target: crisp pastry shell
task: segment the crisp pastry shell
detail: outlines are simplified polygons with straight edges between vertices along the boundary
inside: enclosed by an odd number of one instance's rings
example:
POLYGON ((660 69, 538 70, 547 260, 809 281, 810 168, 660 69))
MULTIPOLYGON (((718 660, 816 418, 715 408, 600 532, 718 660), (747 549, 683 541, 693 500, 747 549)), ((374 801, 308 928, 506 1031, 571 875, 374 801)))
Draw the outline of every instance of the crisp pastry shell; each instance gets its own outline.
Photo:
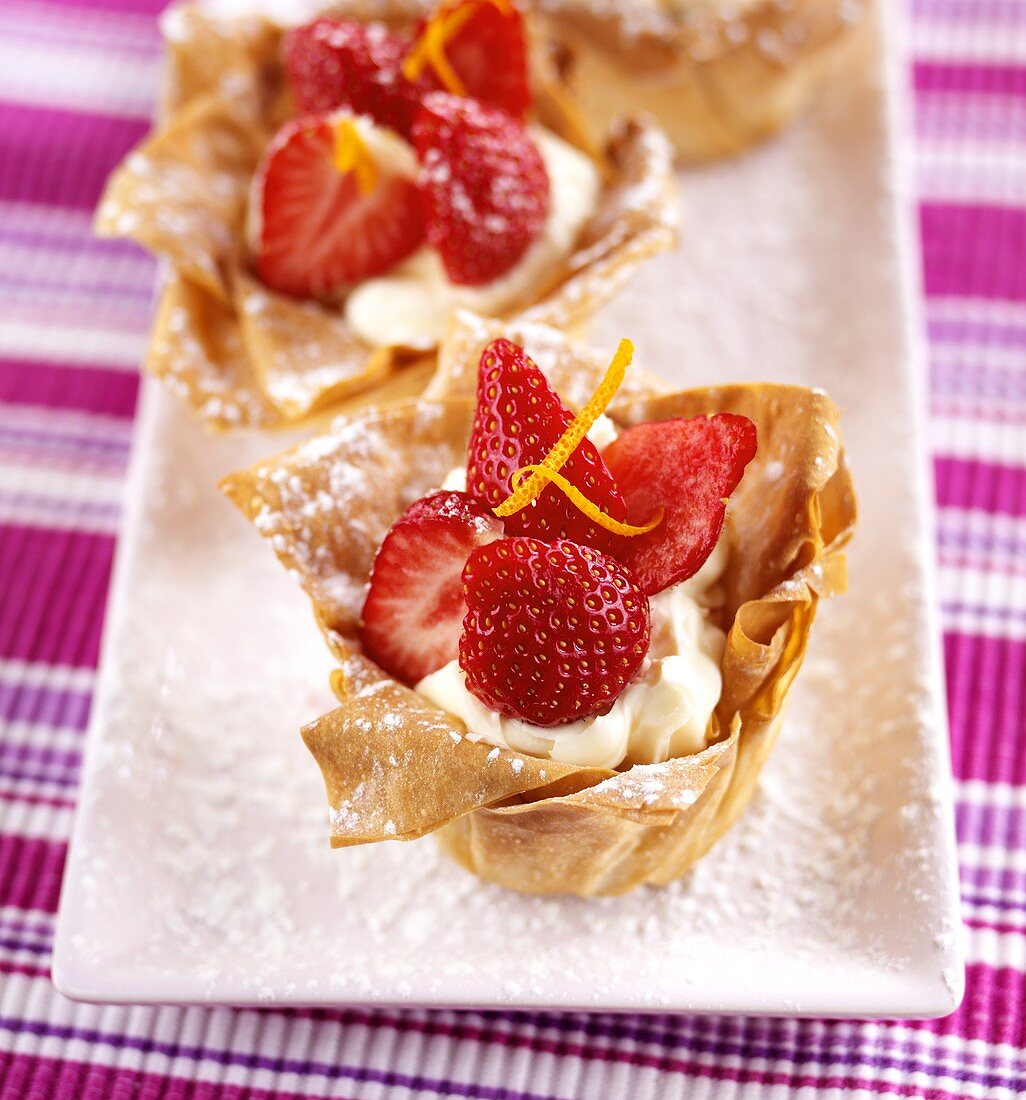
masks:
MULTIPOLYGON (((750 384, 627 397, 610 411, 621 425, 730 410, 753 418, 759 431, 759 452, 730 502, 721 624, 727 632, 721 700, 711 722, 709 747, 698 754, 617 772, 538 759, 469 739, 462 722, 382 672, 359 652, 356 632, 372 559, 386 531, 405 507, 441 484, 450 469, 463 464, 474 404, 467 396, 443 396, 338 419, 327 433, 223 481, 222 488, 259 530, 309 595, 329 644, 341 665, 332 682, 341 705, 302 731, 322 771, 331 812, 331 845, 339 847, 395 838, 412 839, 437 830, 443 847, 470 870, 489 881, 529 893, 619 894, 645 883, 666 883, 684 873, 734 821, 747 802, 778 733, 785 697, 802 661, 819 598, 845 589, 845 547, 855 523, 855 499, 838 432, 838 411, 825 393, 789 386, 750 384)), ((596 383, 599 369, 582 358, 578 369, 596 383)))
POLYGON ((655 116, 674 142, 681 162, 690 163, 736 153, 775 132, 807 101, 850 44, 864 37, 851 32, 863 23, 864 0, 680 0, 675 4, 644 4, 634 0, 537 0, 535 24, 541 44, 536 53, 538 74, 579 113, 581 132, 593 141, 618 115, 645 111, 655 116))
MULTIPOLYGON (((304 421, 366 403, 368 394, 393 401, 421 392, 436 355, 399 347, 371 347, 349 327, 337 305, 293 299, 264 287, 249 271, 245 242, 248 193, 255 168, 270 137, 290 114, 279 57, 282 29, 262 18, 217 18, 189 5, 172 9, 163 23, 168 42, 166 84, 160 125, 114 171, 98 207, 96 229, 101 236, 130 238, 163 259, 166 268, 145 364, 212 429, 269 428, 304 421)), ((507 308, 506 315, 572 328, 586 320, 649 257, 676 243, 678 211, 670 145, 649 123, 628 120, 604 135, 602 164, 605 180, 596 210, 583 228, 572 253, 552 270, 548 278, 507 308)), ((572 142, 575 130, 562 107, 542 95, 538 113, 545 124, 572 142)), ((397 19, 398 7, 362 9, 397 19)), ((416 15, 420 6, 411 2, 405 12, 416 15)))

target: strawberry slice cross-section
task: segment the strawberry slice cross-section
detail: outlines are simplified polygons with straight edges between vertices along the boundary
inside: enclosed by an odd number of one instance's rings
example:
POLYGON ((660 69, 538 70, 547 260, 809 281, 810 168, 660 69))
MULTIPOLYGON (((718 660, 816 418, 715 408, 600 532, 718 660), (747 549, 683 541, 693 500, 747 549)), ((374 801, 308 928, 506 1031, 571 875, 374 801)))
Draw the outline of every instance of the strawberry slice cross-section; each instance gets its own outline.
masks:
POLYGON ((463 619, 466 612, 461 577, 470 552, 502 537, 503 523, 464 493, 442 490, 414 503, 399 517, 382 542, 373 565, 368 592, 362 612, 360 637, 365 653, 386 672, 411 686, 457 657, 463 619))
POLYGON ((662 508, 664 520, 653 530, 637 537, 619 540, 612 552, 632 570, 643 590, 650 596, 693 575, 711 554, 723 527, 727 499, 734 492, 757 449, 756 426, 745 416, 727 413, 641 424, 623 431, 603 452, 603 458, 626 502, 629 521, 639 522, 662 508))
POLYGON ((505 538, 472 552, 462 575, 468 609, 458 653, 469 691, 491 709, 538 726, 561 725, 607 710, 631 681, 648 652, 651 628, 649 602, 625 567, 597 550, 569 542, 544 543, 530 537, 505 538))
MULTIPOLYGON (((468 447, 467 491, 484 505, 495 508, 510 495, 512 475, 521 467, 541 462, 574 419, 524 349, 503 338, 485 347, 479 366, 477 406, 468 447)), ((506 533, 528 535, 550 541, 566 539, 602 550, 611 546, 616 537, 594 522, 553 486, 547 486, 533 502, 505 519, 506 533)), ((626 519, 626 503, 594 444, 585 436, 561 468, 561 473, 603 511, 617 521, 626 519)))
POLYGON ((424 231, 420 196, 413 176, 414 166, 399 172, 389 161, 408 155, 400 140, 386 131, 375 129, 369 120, 342 113, 304 117, 286 124, 271 141, 255 176, 250 199, 250 229, 256 273, 268 287, 298 297, 324 299, 355 283, 387 272, 420 245, 424 231), (375 156, 376 151, 393 149, 394 157, 375 156))

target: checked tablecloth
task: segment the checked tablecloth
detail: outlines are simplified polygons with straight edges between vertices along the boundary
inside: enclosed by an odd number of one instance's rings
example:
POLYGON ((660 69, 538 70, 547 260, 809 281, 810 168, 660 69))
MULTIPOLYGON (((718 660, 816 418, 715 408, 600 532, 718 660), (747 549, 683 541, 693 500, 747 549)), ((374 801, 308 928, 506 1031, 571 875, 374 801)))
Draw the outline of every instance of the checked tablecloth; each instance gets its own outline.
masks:
POLYGON ((968 957, 968 991, 961 1010, 941 1022, 861 1024, 757 1019, 383 1011, 284 1012, 75 1006, 58 996, 48 979, 52 933, 89 709, 151 294, 153 265, 131 246, 93 241, 89 218, 108 170, 146 129, 158 70, 157 0, 0 0, 0 1098, 159 1097, 252 1100, 316 1097, 639 1098, 737 1095, 1009 1097, 1026 1095, 1026 0, 906 0, 913 27, 916 140, 938 517, 937 533, 968 957))

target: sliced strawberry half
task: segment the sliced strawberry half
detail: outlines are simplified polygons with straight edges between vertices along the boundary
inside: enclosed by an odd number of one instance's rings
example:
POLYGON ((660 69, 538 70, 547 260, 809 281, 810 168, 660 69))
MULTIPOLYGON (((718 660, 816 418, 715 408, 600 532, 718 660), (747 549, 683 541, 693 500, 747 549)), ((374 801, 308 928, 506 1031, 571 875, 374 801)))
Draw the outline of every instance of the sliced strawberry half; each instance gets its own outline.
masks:
POLYGON ((649 596, 693 575, 710 555, 722 531, 727 498, 734 492, 757 449, 756 429, 752 421, 742 415, 724 414, 646 423, 624 430, 602 455, 626 502, 628 522, 641 523, 663 508, 663 521, 646 535, 618 540, 613 553, 631 569, 642 588, 649 596))
POLYGON ((380 23, 321 18, 289 31, 283 39, 282 53, 286 76, 297 108, 300 114, 331 111, 345 106, 355 113, 366 114, 408 138, 419 103, 418 91, 403 74, 402 61, 409 49, 409 42, 380 23))
MULTIPOLYGON (((505 339, 499 339, 486 346, 479 365, 477 406, 468 447, 467 491, 483 504, 495 508, 510 495, 512 475, 522 466, 540 463, 574 419, 524 349, 505 339)), ((534 502, 505 519, 506 532, 548 540, 567 539, 603 550, 616 538, 577 509, 559 490, 549 484, 534 502)), ((626 504, 604 462, 591 440, 584 438, 562 467, 560 472, 601 510, 618 521, 626 519, 626 504)))
POLYGON ((275 290, 300 297, 324 298, 351 284, 386 272, 412 252, 423 239, 423 218, 419 192, 414 180, 378 166, 362 140, 358 123, 348 113, 299 119, 285 125, 272 140, 257 171, 250 200, 253 225, 255 269, 264 283, 275 290), (342 140, 351 143, 346 150, 339 149, 342 140))
POLYGON ((508 0, 456 0, 441 6, 430 19, 422 23, 404 67, 407 75, 415 74, 430 87, 473 98, 522 118, 531 105, 526 38, 522 12, 508 0))
POLYGON ((593 549, 566 541, 546 544, 530 537, 506 538, 472 552, 463 571, 463 588, 468 609, 459 646, 459 659, 468 690, 490 708, 538 726, 560 725, 606 710, 631 681, 649 650, 650 614, 648 600, 624 565, 593 549))
POLYGON ((549 179, 541 154, 523 124, 501 110, 437 91, 427 96, 413 126, 412 139, 420 162, 427 240, 439 253, 450 281, 465 285, 479 285, 493 281, 514 266, 544 227, 549 205, 549 179))
POLYGON ((362 612, 360 636, 365 653, 386 672, 411 685, 457 657, 463 619, 466 612, 461 578, 469 553, 502 537, 503 523, 465 493, 442 491, 417 501, 404 512, 389 531, 379 549, 372 570, 369 589, 362 612))

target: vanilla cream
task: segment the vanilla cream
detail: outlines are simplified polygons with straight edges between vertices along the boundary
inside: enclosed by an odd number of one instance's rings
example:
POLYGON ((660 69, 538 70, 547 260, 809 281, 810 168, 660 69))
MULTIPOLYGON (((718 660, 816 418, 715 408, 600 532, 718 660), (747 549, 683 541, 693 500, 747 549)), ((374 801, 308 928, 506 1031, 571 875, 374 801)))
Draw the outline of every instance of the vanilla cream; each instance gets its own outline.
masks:
POLYGON ((708 620, 706 608, 717 602, 717 583, 726 564, 726 552, 722 542, 695 576, 650 598, 652 631, 649 653, 637 676, 606 713, 555 727, 537 727, 490 709, 467 690, 464 673, 455 659, 418 683, 415 690, 464 722, 469 739, 569 764, 613 768, 622 765, 658 763, 671 758, 697 753, 707 746, 709 721, 719 699, 722 683, 720 667, 726 635, 708 620))
POLYGON ((549 212, 541 234, 507 273, 483 286, 460 286, 449 281, 438 253, 425 245, 387 275, 362 282, 349 293, 344 306, 346 320, 363 340, 373 345, 431 348, 441 340, 449 314, 461 305, 483 315, 496 315, 538 285, 571 251, 582 228, 596 208, 601 187, 599 172, 590 158, 545 129, 532 126, 531 133, 543 158, 550 182, 549 212))

